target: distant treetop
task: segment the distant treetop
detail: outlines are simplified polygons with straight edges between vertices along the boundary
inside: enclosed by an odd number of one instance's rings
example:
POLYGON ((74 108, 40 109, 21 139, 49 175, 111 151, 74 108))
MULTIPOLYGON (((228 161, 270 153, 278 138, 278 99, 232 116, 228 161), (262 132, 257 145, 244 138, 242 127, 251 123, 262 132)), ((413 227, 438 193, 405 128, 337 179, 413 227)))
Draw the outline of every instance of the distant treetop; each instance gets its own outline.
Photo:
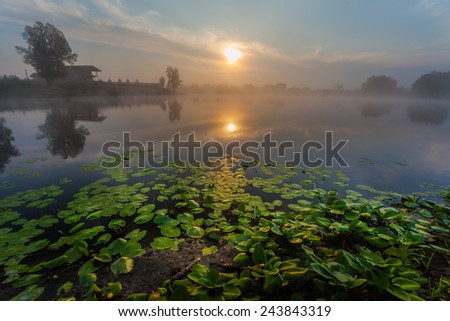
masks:
POLYGON ((33 66, 39 76, 44 79, 50 84, 56 79, 65 77, 66 72, 65 68, 65 63, 72 64, 77 61, 77 54, 73 53, 62 31, 48 23, 37 22, 32 26, 26 26, 22 35, 23 39, 27 42, 28 46, 27 48, 16 46, 17 52, 22 55, 25 63, 33 66))
POLYGON ((383 75, 381 76, 371 76, 363 83, 361 87, 361 91, 366 94, 375 95, 392 95, 398 93, 397 81, 394 79, 383 75))
POLYGON ((435 71, 430 73, 422 75, 421 77, 416 80, 412 86, 413 93, 419 96, 441 98, 450 97, 450 72, 437 72, 435 71))

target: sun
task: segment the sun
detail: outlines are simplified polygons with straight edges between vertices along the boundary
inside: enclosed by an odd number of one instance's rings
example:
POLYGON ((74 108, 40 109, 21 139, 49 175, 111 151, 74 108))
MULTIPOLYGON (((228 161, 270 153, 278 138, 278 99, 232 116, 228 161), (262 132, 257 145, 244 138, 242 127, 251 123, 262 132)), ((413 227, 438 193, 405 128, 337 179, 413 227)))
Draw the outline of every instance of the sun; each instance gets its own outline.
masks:
POLYGON ((235 124, 231 123, 230 122, 227 126, 227 130, 230 132, 232 132, 236 130, 236 128, 235 124))
POLYGON ((229 46, 224 50, 224 54, 226 58, 228 61, 228 63, 233 64, 241 57, 242 53, 234 47, 233 46, 229 46))

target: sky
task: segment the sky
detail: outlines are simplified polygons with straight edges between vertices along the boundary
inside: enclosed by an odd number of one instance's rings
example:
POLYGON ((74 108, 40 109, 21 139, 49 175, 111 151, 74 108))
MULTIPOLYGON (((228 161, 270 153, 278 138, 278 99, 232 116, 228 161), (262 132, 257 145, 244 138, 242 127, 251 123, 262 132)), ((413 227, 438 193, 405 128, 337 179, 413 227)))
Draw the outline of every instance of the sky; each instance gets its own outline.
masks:
POLYGON ((226 0, 170 0, 166 1, 134 0, 99 0, 87 1, 57 0, 0 0, 0 74, 13 74, 22 78, 33 72, 33 68, 23 63, 14 46, 27 46, 21 35, 25 27, 39 21, 52 24, 64 33, 73 51, 78 54, 77 65, 94 65, 102 70, 99 77, 104 80, 125 80, 156 83, 169 65, 178 68, 183 83, 243 85, 250 83, 259 86, 267 84, 285 83, 289 86, 316 88, 332 88, 340 84, 347 89, 358 88, 371 75, 386 75, 397 80, 399 85, 408 88, 424 73, 450 70, 450 0, 379 0, 375 1, 357 0, 226 0), (228 63, 223 51, 230 45, 241 52, 241 57, 234 64, 228 63))

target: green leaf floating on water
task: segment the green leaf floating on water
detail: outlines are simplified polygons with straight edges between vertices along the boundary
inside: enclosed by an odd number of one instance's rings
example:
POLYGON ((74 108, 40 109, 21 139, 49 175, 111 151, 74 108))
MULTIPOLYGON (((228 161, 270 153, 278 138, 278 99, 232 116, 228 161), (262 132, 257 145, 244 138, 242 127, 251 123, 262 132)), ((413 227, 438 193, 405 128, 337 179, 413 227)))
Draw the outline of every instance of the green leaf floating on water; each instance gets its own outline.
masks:
POLYGON ((207 256, 215 253, 219 251, 218 250, 217 246, 214 245, 210 247, 206 247, 202 249, 202 254, 203 256, 207 256))
POLYGON ((106 233, 102 235, 98 238, 96 243, 94 244, 98 245, 108 243, 112 236, 110 233, 106 233))
POLYGON ((147 232, 146 230, 141 231, 140 229, 135 229, 127 234, 124 238, 129 240, 132 241, 139 241, 144 238, 147 232))
POLYGON ((254 250, 252 254, 252 259, 254 263, 254 264, 258 265, 259 264, 266 263, 267 261, 267 257, 263 246, 259 244, 258 244, 254 246, 254 250))
POLYGON ((122 209, 119 214, 122 217, 126 217, 134 215, 136 212, 136 207, 132 204, 128 204, 123 208, 122 209))
POLYGON ((122 285, 120 282, 116 282, 114 283, 109 283, 104 287, 101 290, 102 296, 106 298, 110 299, 118 295, 122 290, 122 285))
POLYGON ((147 299, 149 295, 146 293, 134 293, 129 295, 128 294, 127 300, 132 301, 143 301, 147 300, 147 299))
POLYGON ((119 231, 121 228, 126 226, 126 221, 122 219, 113 219, 108 223, 108 227, 111 229, 116 230, 114 231, 119 231))
POLYGON ((58 297, 62 295, 62 294, 66 294, 71 290, 73 286, 73 282, 67 281, 67 282, 60 286, 57 290, 57 295, 58 297))
POLYGON ((194 220, 194 216, 192 214, 188 213, 181 213, 177 215, 177 219, 180 223, 187 224, 192 224, 194 220))
POLYGON ((103 253, 99 254, 95 254, 93 255, 94 259, 95 259, 100 262, 105 262, 103 263, 111 262, 112 260, 112 256, 108 253, 103 253))
POLYGON ((153 212, 156 206, 154 205, 156 204, 148 204, 139 208, 137 211, 138 214, 147 214, 153 212))
POLYGON ((11 301, 32 301, 36 300, 41 296, 45 289, 45 287, 37 287, 37 285, 32 285, 27 288, 27 289, 20 293, 16 296, 11 299, 11 301))
POLYGON ((167 226, 176 226, 180 224, 180 222, 179 221, 174 219, 167 216, 159 215, 154 219, 154 223, 158 224, 160 227, 164 225, 167 226))
POLYGON ((72 234, 78 232, 85 224, 86 223, 83 222, 79 223, 72 228, 71 229, 69 232, 69 234, 72 234))
POLYGON ((106 249, 106 252, 110 254, 111 255, 115 255, 119 253, 126 245, 128 241, 122 238, 119 238, 114 241, 110 243, 106 249))
POLYGON ((9 209, 4 210, 0 211, 0 226, 7 222, 16 220, 17 219, 21 217, 20 213, 13 211, 9 209))
POLYGON ((43 228, 45 228, 50 227, 59 222, 59 219, 53 216, 49 215, 46 215, 38 219, 38 225, 43 228))
POLYGON ((180 236, 181 232, 180 228, 176 227, 178 226, 167 225, 164 225, 160 226, 160 231, 163 236, 172 237, 176 237, 180 236))
POLYGON ((87 273, 79 276, 79 285, 83 287, 89 287, 97 281, 97 275, 94 273, 87 273))
POLYGON ((40 240, 30 243, 27 247, 27 253, 31 253, 36 252, 46 247, 50 242, 49 240, 45 239, 41 240, 40 240))
POLYGON ((247 263, 249 260, 249 258, 247 254, 243 253, 239 253, 233 258, 233 262, 237 264, 243 265, 247 263))
POLYGON ((95 272, 101 268, 101 265, 93 258, 87 261, 79 268, 78 273, 79 276, 85 274, 87 274, 95 272))
POLYGON ((201 238, 205 235, 205 231, 201 227, 197 226, 192 226, 186 230, 186 233, 189 237, 194 238, 201 238))
POLYGON ((37 283, 41 276, 40 274, 29 274, 21 277, 12 283, 13 287, 17 288, 25 286, 30 285, 37 283))
POLYGON ((68 258, 67 255, 62 255, 52 260, 48 261, 43 264, 43 267, 47 269, 52 269, 60 266, 68 262, 68 258))
POLYGON ((115 274, 125 274, 131 272, 134 266, 134 261, 132 258, 128 257, 121 257, 113 263, 112 263, 110 267, 111 271, 115 274))
POLYGON ((84 240, 91 239, 99 233, 104 230, 105 227, 103 226, 97 226, 87 229, 81 230, 77 232, 71 236, 73 239, 77 239, 84 240))
POLYGON ((154 213, 152 212, 148 212, 150 213, 141 214, 135 217, 134 222, 134 223, 139 224, 144 224, 150 221, 154 217, 154 213))
POLYGON ((120 255, 124 257, 129 257, 134 258, 142 255, 146 253, 146 251, 144 250, 139 242, 130 240, 126 244, 120 251, 120 255))
POLYGON ((177 246, 179 242, 177 239, 173 238, 166 237, 162 236, 164 237, 158 237, 153 240, 150 244, 153 249, 160 250, 167 249, 178 250, 178 248, 177 246))

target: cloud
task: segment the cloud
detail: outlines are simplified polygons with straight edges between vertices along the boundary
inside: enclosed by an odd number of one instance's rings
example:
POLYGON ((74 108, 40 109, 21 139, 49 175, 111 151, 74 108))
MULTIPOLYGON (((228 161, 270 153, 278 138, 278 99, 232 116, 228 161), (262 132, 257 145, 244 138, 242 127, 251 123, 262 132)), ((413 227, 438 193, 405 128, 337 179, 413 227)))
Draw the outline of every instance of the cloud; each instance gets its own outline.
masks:
POLYGON ((427 12, 433 17, 439 17, 444 15, 448 12, 446 7, 442 1, 440 0, 419 0, 417 4, 417 8, 421 10, 425 10, 427 12))
MULTIPOLYGON (((206 73, 230 73, 229 69, 223 68, 223 50, 232 43, 243 52, 244 56, 257 58, 242 66, 234 66, 233 72, 237 71, 248 74, 269 71, 273 63, 284 64, 290 69, 300 68, 305 69, 317 67, 321 65, 325 68, 332 64, 343 64, 348 63, 390 66, 416 66, 428 61, 445 61, 447 45, 438 52, 432 49, 422 49, 397 51, 341 50, 337 51, 323 43, 318 43, 310 47, 287 51, 267 43, 237 36, 231 25, 229 29, 218 29, 211 26, 203 26, 194 30, 179 27, 174 20, 155 10, 145 10, 136 13, 129 10, 129 2, 121 0, 97 0, 91 1, 59 0, 0 0, 0 21, 7 22, 22 26, 32 24, 36 21, 50 22, 65 32, 69 40, 75 39, 96 44, 101 44, 133 49, 168 57, 171 63, 185 66, 184 68, 206 73)), ((436 0, 417 0, 417 6, 430 13, 442 11, 443 2, 436 0)))
POLYGON ((57 27, 64 28, 68 23, 71 27, 65 33, 70 36, 85 41, 131 48, 166 55, 185 58, 194 61, 209 63, 213 65, 219 63, 223 49, 231 43, 235 43, 245 54, 258 57, 306 67, 312 62, 334 63, 364 61, 373 61, 385 57, 383 53, 360 52, 356 53, 338 53, 324 54, 321 46, 316 46, 306 53, 300 54, 289 54, 280 49, 257 41, 239 42, 233 41, 233 37, 224 32, 210 27, 195 31, 183 29, 175 25, 162 25, 151 18, 159 17, 159 12, 151 10, 138 14, 129 14, 123 2, 119 0, 95 0, 89 9, 84 5, 76 1, 67 0, 58 2, 50 0, 30 0, 26 1, 4 0, 0 6, 3 12, 0 16, 0 20, 7 21, 14 21, 28 24, 37 20, 44 20, 51 19, 57 27))

